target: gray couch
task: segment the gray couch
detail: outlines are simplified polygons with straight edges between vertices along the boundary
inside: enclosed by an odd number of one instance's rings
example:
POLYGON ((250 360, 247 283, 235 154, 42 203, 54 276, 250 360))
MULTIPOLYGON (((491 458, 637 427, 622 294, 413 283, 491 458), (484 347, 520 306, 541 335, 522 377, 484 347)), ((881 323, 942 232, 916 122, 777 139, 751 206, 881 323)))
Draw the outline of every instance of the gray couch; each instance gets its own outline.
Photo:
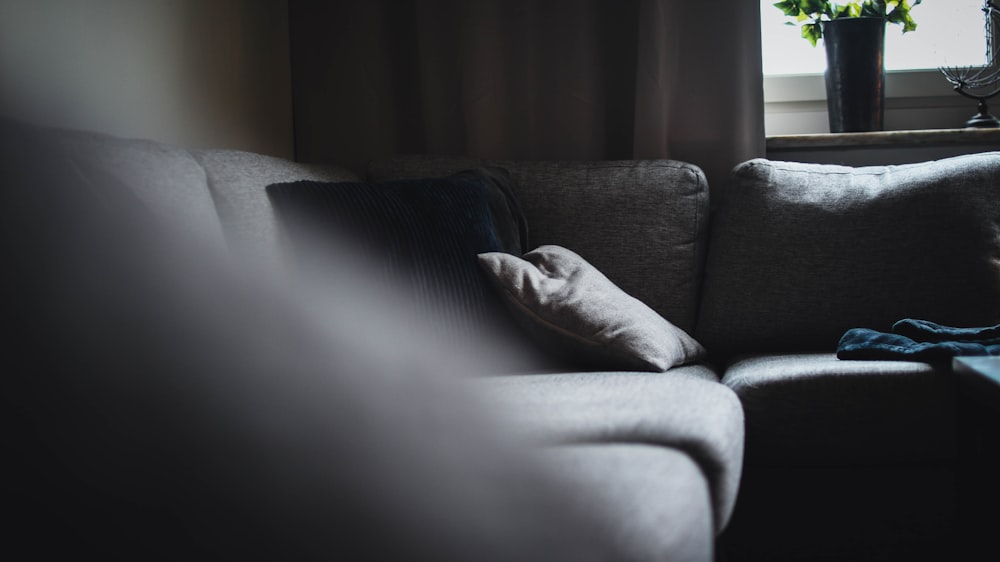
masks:
MULTIPOLYGON (((901 317, 921 316, 957 324, 995 323, 1000 316, 996 272, 976 261, 1000 255, 1000 209, 991 192, 1000 175, 1000 156, 992 153, 920 165, 859 170, 754 161, 737 168, 719 213, 709 217, 709 187, 697 166, 673 161, 556 162, 494 162, 512 172, 531 231, 532 245, 557 244, 576 250, 618 285, 706 344, 711 362, 675 368, 666 373, 578 372, 490 376, 474 380, 474 392, 499 410, 506 433, 539 452, 568 488, 573 507, 599 529, 603 560, 813 560, 898 559, 947 552, 956 536, 956 396, 946 369, 922 363, 839 361, 833 354, 840 333, 851 327, 886 328, 901 317)), ((270 262, 283 260, 281 230, 263 188, 272 183, 302 179, 360 181, 351 171, 226 150, 184 150, 155 143, 80 133, 64 134, 73 151, 126 183, 163 220, 239 255, 270 262)), ((403 158, 371 164, 369 181, 442 175, 474 166, 477 161, 440 158, 403 158)))
MULTIPOLYGON (((886 330, 900 318, 925 318, 956 326, 989 326, 1000 320, 1000 276, 994 263, 1000 252, 1000 206, 994 189, 1000 182, 1000 154, 988 153, 904 166, 856 168, 752 160, 734 169, 725 201, 708 217, 708 189, 696 168, 675 162, 503 163, 522 184, 529 223, 538 226, 539 242, 575 247, 621 286, 685 329, 691 330, 709 350, 711 374, 739 397, 745 416, 746 444, 736 514, 720 544, 722 553, 731 560, 936 560, 969 553, 959 512, 956 389, 947 365, 897 361, 841 361, 834 355, 840 335, 855 326, 886 330)), ((374 163, 369 172, 375 180, 443 174, 476 162, 416 158, 374 163)), ((546 395, 529 412, 543 426, 554 399, 546 395)), ((514 382, 509 385, 557 386, 555 377, 514 382)), ((583 410, 574 397, 586 387, 576 380, 564 400, 583 410)), ((729 510, 716 504, 717 531, 726 526, 729 510)), ((575 419, 580 432, 598 420, 575 419)), ((571 377, 596 382, 601 376, 588 373, 571 377)), ((522 403, 533 403, 531 390, 517 396, 522 403)))
MULTIPOLYGON (((491 378, 483 382, 517 415, 516 431, 550 448, 566 471, 575 472, 583 495, 610 530, 623 559, 704 560, 712 558, 714 538, 725 526, 735 505, 743 454, 743 417, 736 395, 718 383, 718 374, 705 364, 679 367, 667 377, 641 373, 557 373, 491 378), (650 494, 661 498, 654 502, 635 503, 650 494)), ((603 271, 616 272, 612 280, 684 329, 694 331, 705 242, 708 193, 704 175, 694 166, 677 162, 539 163, 494 163, 511 171, 522 190, 518 194, 531 229, 532 245, 556 244, 575 249, 603 271)), ((222 227, 238 246, 262 241, 270 249, 280 247, 277 224, 263 188, 269 184, 294 179, 361 180, 342 170, 304 166, 251 154, 228 151, 203 151, 191 155, 206 170, 207 188, 218 208, 222 227)), ((434 159, 403 159, 372 164, 371 181, 445 175, 478 165, 472 160, 434 159)))
MULTIPOLYGON (((563 470, 573 474, 581 496, 608 529, 623 560, 711 560, 716 536, 725 527, 735 505, 743 454, 743 416, 737 399, 707 364, 678 367, 666 377, 645 373, 554 373, 487 378, 483 383, 515 416, 514 432, 553 450, 563 470), (651 495, 659 498, 653 502, 637 501, 651 495)), ((556 244, 575 249, 603 271, 613 272, 615 282, 687 331, 693 331, 696 318, 701 270, 704 257, 708 193, 704 175, 696 167, 676 161, 648 162, 540 163, 495 162, 511 172, 521 189, 518 195, 530 226, 532 245, 556 244)), ((288 163, 245 153, 212 151, 192 155, 207 170, 207 187, 219 208, 223 227, 242 245, 247 239, 278 231, 263 187, 271 183, 290 179, 288 163)), ((373 163, 369 172, 371 181, 447 175, 480 164, 472 160, 415 158, 373 163)), ((339 180, 347 175, 341 170, 327 170, 321 177, 300 166, 300 177, 339 180)), ((271 234, 265 242, 270 248, 281 245, 271 234)))
POLYGON ((739 395, 746 415, 746 454, 738 509, 727 539, 732 551, 763 558, 924 559, 979 558, 967 551, 958 486, 964 476, 959 463, 958 429, 956 387, 948 365, 889 361, 839 361, 831 352, 846 329, 861 327, 886 332, 900 318, 924 318, 953 326, 993 326, 1000 317, 1000 279, 997 268, 1000 155, 985 153, 911 165, 859 168, 750 160, 734 170, 726 204, 714 218, 697 337, 718 356, 729 358, 721 381, 739 395))

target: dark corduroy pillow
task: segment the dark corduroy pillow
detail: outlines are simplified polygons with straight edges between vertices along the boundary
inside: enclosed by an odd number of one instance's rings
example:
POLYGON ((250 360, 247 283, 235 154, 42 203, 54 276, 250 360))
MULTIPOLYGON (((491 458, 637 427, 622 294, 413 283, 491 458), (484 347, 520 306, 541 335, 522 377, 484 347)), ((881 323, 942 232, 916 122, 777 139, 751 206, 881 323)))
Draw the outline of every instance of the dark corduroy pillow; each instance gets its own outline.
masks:
POLYGON ((476 254, 495 251, 521 254, 526 235, 526 226, 505 172, 499 169, 476 169, 448 177, 373 183, 336 183, 304 181, 268 185, 267 193, 289 238, 291 250, 301 264, 319 261, 324 266, 336 265, 337 256, 322 256, 316 250, 315 237, 333 236, 337 240, 365 253, 388 278, 405 286, 411 293, 419 307, 441 317, 450 328, 460 330, 496 325, 499 304, 477 264, 476 254))
POLYGON ((786 351, 833 351, 847 329, 860 327, 886 331, 901 318, 923 318, 953 326, 985 326, 1000 323, 1000 200, 1000 153, 985 153, 911 165, 861 168, 752 160, 734 170, 725 202, 713 220, 697 336, 711 353, 786 351))

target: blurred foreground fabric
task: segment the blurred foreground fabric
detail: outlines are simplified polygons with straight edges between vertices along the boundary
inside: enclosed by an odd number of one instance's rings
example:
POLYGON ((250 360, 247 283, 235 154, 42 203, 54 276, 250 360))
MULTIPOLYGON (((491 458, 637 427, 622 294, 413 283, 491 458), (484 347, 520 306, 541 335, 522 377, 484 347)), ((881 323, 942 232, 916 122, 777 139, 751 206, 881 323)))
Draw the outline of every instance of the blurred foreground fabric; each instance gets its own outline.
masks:
POLYGON ((554 478, 547 462, 505 431, 500 417, 457 380, 477 373, 490 351, 482 342, 463 342, 440 354, 437 341, 409 328, 416 322, 398 296, 375 293, 365 281, 364 265, 349 252, 334 276, 339 291, 318 296, 294 280, 258 264, 241 263, 205 233, 168 224, 124 186, 30 130, 9 123, 0 127, 0 251, 3 257, 2 424, 4 454, 2 486, 6 549, 37 559, 60 557, 143 560, 213 559, 492 560, 608 560, 608 543, 562 490, 567 477, 554 478))

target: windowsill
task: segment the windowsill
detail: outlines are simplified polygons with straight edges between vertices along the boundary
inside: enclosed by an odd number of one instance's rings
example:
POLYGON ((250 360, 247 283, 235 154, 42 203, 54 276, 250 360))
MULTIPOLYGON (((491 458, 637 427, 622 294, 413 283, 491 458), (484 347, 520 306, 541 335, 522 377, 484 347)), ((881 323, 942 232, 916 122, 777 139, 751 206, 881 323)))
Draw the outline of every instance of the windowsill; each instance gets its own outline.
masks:
POLYGON ((962 129, 939 129, 892 131, 857 133, 828 133, 767 136, 766 145, 768 153, 786 150, 821 150, 857 147, 895 147, 918 146, 956 146, 1000 143, 1000 128, 977 129, 972 127, 962 129))
MULTIPOLYGON (((898 70, 886 71, 886 99, 901 98, 951 97, 956 95, 952 87, 937 69, 926 69, 922 70, 898 70)), ((764 85, 765 103, 774 103, 826 101, 826 90, 824 73, 816 74, 784 75, 764 75, 764 85)))
MULTIPOLYGON (((935 130, 962 126, 976 111, 976 101, 958 95, 938 71, 897 71, 886 73, 885 124, 889 130, 935 130)), ((764 78, 765 96, 765 129, 768 135, 791 135, 825 133, 829 131, 828 124, 825 81, 822 75, 802 76, 769 76, 764 78)))

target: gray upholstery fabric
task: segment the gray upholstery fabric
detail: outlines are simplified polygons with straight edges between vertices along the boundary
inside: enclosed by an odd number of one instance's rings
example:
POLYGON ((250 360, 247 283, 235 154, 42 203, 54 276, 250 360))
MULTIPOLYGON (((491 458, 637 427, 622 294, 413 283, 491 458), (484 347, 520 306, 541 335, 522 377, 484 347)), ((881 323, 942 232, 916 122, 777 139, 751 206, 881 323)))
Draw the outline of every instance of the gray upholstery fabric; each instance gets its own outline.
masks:
POLYGON ((604 534, 612 544, 616 561, 638 561, 705 562, 713 559, 714 536, 711 503, 705 478, 698 466, 685 454, 675 449, 631 444, 603 444, 554 447, 545 451, 545 459, 573 499, 573 507, 589 515, 593 522, 605 530, 604 534))
POLYGON ((360 181, 356 175, 346 170, 331 166, 301 164, 273 157, 246 152, 227 150, 206 150, 193 153, 204 168, 208 181, 208 186, 214 199, 228 241, 237 251, 257 254, 273 259, 280 254, 280 235, 275 216, 265 190, 268 184, 301 180, 332 181, 360 181))
POLYGON ((478 255, 480 263, 514 314, 542 344, 558 348, 563 355, 577 358, 578 362, 602 365, 609 369, 652 371, 663 372, 675 366, 701 359, 705 351, 694 339, 638 300, 624 292, 574 252, 559 246, 542 246, 521 258, 500 252, 492 252, 478 255))
POLYGON ((742 464, 744 436, 743 413, 736 397, 729 389, 711 380, 713 374, 708 368, 696 365, 676 368, 667 374, 606 372, 529 375, 490 378, 479 381, 489 398, 508 408, 513 420, 513 432, 544 444, 591 443, 640 443, 680 449, 696 461, 709 482, 716 530, 722 530, 730 516, 736 497, 742 464))
POLYGON ((1000 153, 983 153, 918 164, 861 168, 752 160, 734 169, 726 201, 713 221, 697 337, 712 354, 738 352, 833 351, 845 330, 858 327, 887 331, 893 322, 908 317, 930 320, 952 326, 982 326, 1000 323, 1000 270, 994 261, 1000 253, 1000 153))
POLYGON ((157 219, 176 231, 197 236, 203 241, 214 244, 224 244, 222 231, 212 196, 208 189, 204 170, 191 153, 181 148, 146 140, 120 138, 103 134, 78 131, 52 131, 74 158, 81 173, 93 184, 99 185, 109 181, 115 181, 129 187, 157 219))
POLYGON ((883 467, 746 467, 736 510, 722 540, 721 551, 733 562, 782 562, 932 561, 978 559, 957 556, 956 532, 956 474, 953 469, 939 466, 906 465, 883 467))
POLYGON ((841 361, 831 354, 756 355, 735 361, 725 372, 723 383, 734 390, 742 402, 746 418, 746 464, 849 466, 944 461, 955 457, 955 388, 949 374, 922 363, 877 361, 841 361))
POLYGON ((371 164, 371 181, 444 175, 479 165, 494 165, 508 169, 519 186, 518 196, 528 223, 530 248, 551 243, 571 249, 596 267, 627 293, 636 297, 676 325, 689 332, 693 331, 700 289, 708 206, 708 187, 703 173, 697 166, 675 161, 515 162, 436 158, 401 158, 371 164))
POLYGON ((428 333, 410 330, 400 295, 372 289, 369 272, 351 266, 338 273, 338 299, 315 294, 286 276, 269 276, 256 264, 248 268, 220 248, 189 244, 188 233, 165 227, 120 183, 94 184, 44 142, 0 126, 0 251, 5 260, 0 290, 5 297, 0 329, 5 336, 2 393, 4 550, 43 560, 67 559, 172 561, 189 559, 486 562, 617 559, 585 514, 565 508, 557 476, 539 469, 538 446, 514 443, 454 378, 478 372, 489 342, 443 347, 428 333))

